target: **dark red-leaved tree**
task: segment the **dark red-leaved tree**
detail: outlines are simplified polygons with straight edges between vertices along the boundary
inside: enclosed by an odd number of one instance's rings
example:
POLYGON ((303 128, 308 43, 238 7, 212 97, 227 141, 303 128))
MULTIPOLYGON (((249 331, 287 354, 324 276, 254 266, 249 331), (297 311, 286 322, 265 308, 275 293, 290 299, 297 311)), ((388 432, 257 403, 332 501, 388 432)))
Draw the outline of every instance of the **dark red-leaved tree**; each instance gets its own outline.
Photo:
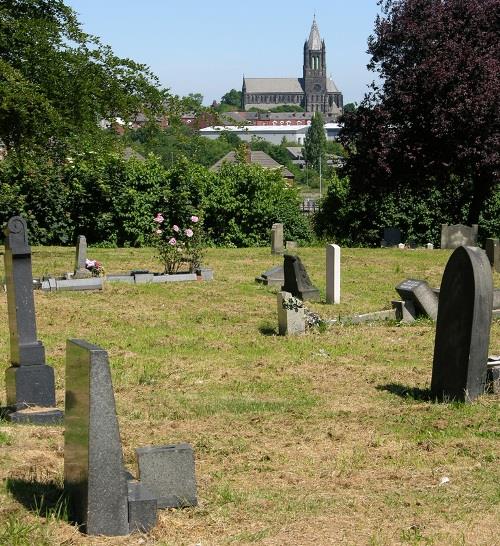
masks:
POLYGON ((369 38, 370 69, 378 73, 381 83, 372 83, 372 88, 356 111, 345 115, 345 127, 341 139, 352 153, 346 167, 354 185, 362 191, 385 190, 404 184, 420 189, 454 179, 459 180, 470 198, 468 222, 477 222, 484 202, 498 186, 500 75, 500 0, 379 0, 383 10, 375 23, 374 35, 369 38))

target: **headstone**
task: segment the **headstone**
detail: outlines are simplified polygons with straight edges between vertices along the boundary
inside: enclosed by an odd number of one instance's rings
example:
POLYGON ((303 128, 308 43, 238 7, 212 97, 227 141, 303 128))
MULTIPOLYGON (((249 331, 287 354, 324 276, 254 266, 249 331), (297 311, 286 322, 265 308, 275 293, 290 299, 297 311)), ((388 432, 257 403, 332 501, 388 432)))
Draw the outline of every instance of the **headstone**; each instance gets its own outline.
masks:
POLYGON ((284 270, 282 265, 278 265, 280 266, 275 266, 268 270, 264 272, 258 277, 255 278, 256 281, 261 283, 267 286, 281 286, 284 281, 284 270))
POLYGON ((86 237, 80 234, 77 239, 76 248, 75 266, 75 270, 73 278, 78 279, 88 278, 92 276, 92 273, 86 268, 87 250, 87 246, 86 237))
POLYGON ((485 248, 490 264, 494 271, 500 272, 500 239, 488 238, 486 240, 485 248))
POLYGON ((326 247, 326 302, 332 304, 340 304, 340 264, 341 250, 339 246, 335 244, 328 244, 326 247))
POLYGON ((5 264, 10 340, 11 365, 6 371, 6 382, 7 405, 12 411, 9 415, 10 420, 22 422, 52 422, 62 419, 62 412, 54 409, 47 412, 29 410, 30 407, 55 407, 55 390, 54 369, 46 364, 44 346, 37 338, 31 256, 31 249, 29 245, 26 221, 22 218, 17 216, 10 219, 4 231, 5 237, 5 264))
POLYGON ((85 341, 72 339, 67 341, 66 370, 66 399, 64 465, 64 486, 69 502, 70 518, 83 527, 88 535, 118 536, 127 534, 134 528, 147 528, 156 518, 156 508, 155 497, 143 487, 134 483, 129 487, 129 477, 124 468, 122 451, 107 351, 85 341), (134 519, 129 522, 129 511, 134 519))
POLYGON ((430 243, 430 242, 426 244, 426 249, 429 250, 433 250, 434 248, 434 247, 433 243, 430 243))
POLYGON ((454 249, 460 246, 477 246, 478 225, 473 223, 472 227, 460 224, 454 225, 441 224, 441 249, 454 249))
POLYGON ((383 233, 383 237, 381 243, 381 247, 394 247, 398 246, 401 242, 401 231, 397 228, 391 227, 387 227, 389 228, 384 228, 383 233))
POLYGON ((302 300, 312 300, 319 299, 320 294, 318 289, 313 286, 305 268, 298 256, 285 254, 284 259, 284 283, 282 287, 282 291, 289 292, 294 296, 302 300))
POLYGON ((304 306, 302 300, 285 291, 280 291, 277 295, 278 324, 279 330, 279 335, 283 336, 303 334, 305 331, 305 319, 304 306))
POLYGON ((192 506, 197 506, 194 452, 190 444, 184 444, 157 446, 149 446, 136 449, 136 453, 141 483, 156 496, 159 508, 172 508, 192 506))
POLYGON ((393 310, 395 308, 396 316, 396 320, 400 322, 407 323, 413 322, 416 318, 417 315, 413 301, 407 300, 394 300, 391 302, 393 310))
POLYGON ((289 250, 296 250, 298 247, 298 243, 295 241, 286 241, 286 249, 289 250))
POLYGON ((438 298, 435 293, 425 280, 407 279, 394 288, 405 302, 408 300, 413 302, 417 311, 430 317, 431 319, 436 320, 438 312, 438 298))
POLYGON ((283 224, 281 223, 275 223, 272 225, 271 236, 271 254, 283 254, 284 248, 283 224))
POLYGON ((431 389, 433 395, 439 398, 472 401, 484 392, 485 388, 492 307, 493 287, 491 268, 484 251, 476 247, 461 246, 454 251, 445 268, 441 285, 439 310, 437 319, 431 389))
POLYGON ((399 249, 405 249, 405 245, 404 243, 400 243, 397 245, 399 249))
POLYGON ((496 394, 500 394, 500 356, 496 355, 488 357, 487 367, 486 392, 496 394))

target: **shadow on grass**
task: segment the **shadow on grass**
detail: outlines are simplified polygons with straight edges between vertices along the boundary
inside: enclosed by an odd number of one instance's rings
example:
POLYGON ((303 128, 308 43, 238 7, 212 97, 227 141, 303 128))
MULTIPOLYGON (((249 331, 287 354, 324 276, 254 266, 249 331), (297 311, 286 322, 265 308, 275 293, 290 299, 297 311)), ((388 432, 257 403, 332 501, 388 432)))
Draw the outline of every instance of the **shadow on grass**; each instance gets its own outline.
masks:
POLYGON ((264 323, 259 326, 259 331, 262 335, 269 336, 276 336, 277 334, 277 329, 269 323, 264 323))
POLYGON ((61 485, 53 481, 41 482, 29 479, 15 478, 7 478, 6 487, 13 497, 27 509, 36 513, 42 517, 49 517, 53 516, 57 519, 68 521, 67 499, 61 485))
POLYGON ((411 387, 397 383, 390 383, 383 385, 379 385, 375 388, 380 391, 387 391, 391 393, 406 399, 411 398, 417 401, 429 401, 433 402, 437 401, 435 396, 432 395, 430 389, 423 389, 416 387, 411 387))

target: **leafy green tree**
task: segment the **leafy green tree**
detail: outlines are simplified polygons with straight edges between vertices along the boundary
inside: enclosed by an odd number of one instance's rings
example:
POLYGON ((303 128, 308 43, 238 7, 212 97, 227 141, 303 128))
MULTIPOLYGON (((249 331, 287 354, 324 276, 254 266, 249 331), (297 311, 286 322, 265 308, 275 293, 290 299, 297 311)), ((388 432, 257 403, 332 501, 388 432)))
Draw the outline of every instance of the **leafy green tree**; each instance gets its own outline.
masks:
POLYGON ((348 103, 343 106, 343 112, 346 113, 351 113, 356 111, 358 107, 358 105, 355 101, 354 103, 348 103))
POLYGON ((241 108, 242 96, 242 92, 235 89, 231 89, 231 90, 224 94, 221 99, 221 104, 233 106, 238 110, 241 108))
POLYGON ((320 163, 322 168, 326 167, 326 139, 323 116, 317 111, 313 116, 311 123, 304 140, 304 147, 303 152, 304 158, 308 164, 318 171, 320 168, 320 163))

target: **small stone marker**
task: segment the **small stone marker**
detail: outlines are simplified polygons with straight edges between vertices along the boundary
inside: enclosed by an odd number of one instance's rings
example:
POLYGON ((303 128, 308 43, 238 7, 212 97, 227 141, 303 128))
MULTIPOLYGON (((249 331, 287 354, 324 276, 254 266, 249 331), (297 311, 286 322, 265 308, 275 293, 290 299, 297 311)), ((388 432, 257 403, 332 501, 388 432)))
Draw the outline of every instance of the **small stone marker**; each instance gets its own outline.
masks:
POLYGON ((298 247, 298 243, 295 241, 286 241, 286 249, 289 250, 296 250, 298 247))
POLYGON ((260 276, 255 278, 256 281, 261 283, 267 286, 279 286, 281 287, 284 281, 284 270, 282 265, 278 265, 262 273, 260 276))
POLYGON ((87 250, 87 246, 86 237, 80 234, 77 239, 76 248, 75 267, 75 271, 73 277, 75 279, 82 279, 91 277, 92 273, 86 268, 87 250))
POLYGON ((399 249, 405 249, 405 245, 404 243, 400 243, 397 245, 399 249))
POLYGON ((156 520, 156 498, 143 485, 133 481, 129 488, 129 477, 125 471, 107 351, 82 340, 68 340, 66 362, 66 398, 64 468, 64 487, 68 498, 71 518, 83 526, 87 535, 123 536, 137 528, 148 530, 156 520), (129 521, 129 511, 132 517, 129 521))
POLYGON ((11 420, 19 422, 34 422, 39 423, 60 421, 63 413, 55 408, 55 390, 54 369, 46 364, 44 346, 37 338, 36 321, 33 288, 31 249, 29 245, 26 221, 17 215, 9 220, 5 229, 5 264, 10 341, 11 366, 7 369, 5 378, 7 399, 7 406, 13 411, 8 415, 11 420), (53 408, 47 411, 35 411, 27 409, 33 406, 53 408))
POLYGON ((447 263, 441 284, 439 310, 437 319, 431 389, 433 395, 439 398, 472 401, 484 392, 486 383, 488 352, 492 309, 493 287, 491 268, 484 251, 480 248, 461 246, 454 251, 447 263))
POLYGON ((284 257, 284 282, 282 290, 286 292, 290 292, 293 296, 305 301, 306 300, 314 300, 319 299, 320 295, 319 290, 313 286, 305 268, 298 256, 286 254, 284 257))
POLYGON ((283 254, 284 250, 284 246, 283 225, 282 223, 275 223, 272 225, 271 236, 271 254, 283 254))
POLYGON ((404 301, 411 301, 414 303, 416 310, 427 315, 432 319, 436 321, 438 312, 438 298, 426 281, 411 279, 407 279, 399 284, 395 289, 404 301))
POLYGON ((340 263, 341 251, 340 246, 333 244, 328 244, 326 247, 326 302, 330 304, 340 304, 340 263))
POLYGON ((279 335, 283 336, 304 334, 305 330, 305 319, 304 306, 302 300, 285 291, 280 291, 277 295, 278 324, 279 330, 279 335))
POLYGON ((389 228, 384 228, 382 241, 381 242, 381 247, 394 247, 398 246, 401 242, 401 231, 397 228, 391 227, 387 227, 389 228))
POLYGON ((492 238, 487 238, 485 248, 490 264, 494 271, 500 272, 500 240, 492 238))
POLYGON ((433 250, 434 248, 434 247, 433 243, 430 243, 430 242, 426 244, 426 249, 429 250, 433 250))
POLYGON ((159 446, 149 446, 136 449, 140 482, 156 496, 159 508, 177 508, 197 505, 194 452, 190 444, 183 444, 159 446))
POLYGON ((472 227, 460 224, 454 225, 441 224, 441 249, 454 249, 460 246, 477 246, 478 225, 473 223, 472 227))

